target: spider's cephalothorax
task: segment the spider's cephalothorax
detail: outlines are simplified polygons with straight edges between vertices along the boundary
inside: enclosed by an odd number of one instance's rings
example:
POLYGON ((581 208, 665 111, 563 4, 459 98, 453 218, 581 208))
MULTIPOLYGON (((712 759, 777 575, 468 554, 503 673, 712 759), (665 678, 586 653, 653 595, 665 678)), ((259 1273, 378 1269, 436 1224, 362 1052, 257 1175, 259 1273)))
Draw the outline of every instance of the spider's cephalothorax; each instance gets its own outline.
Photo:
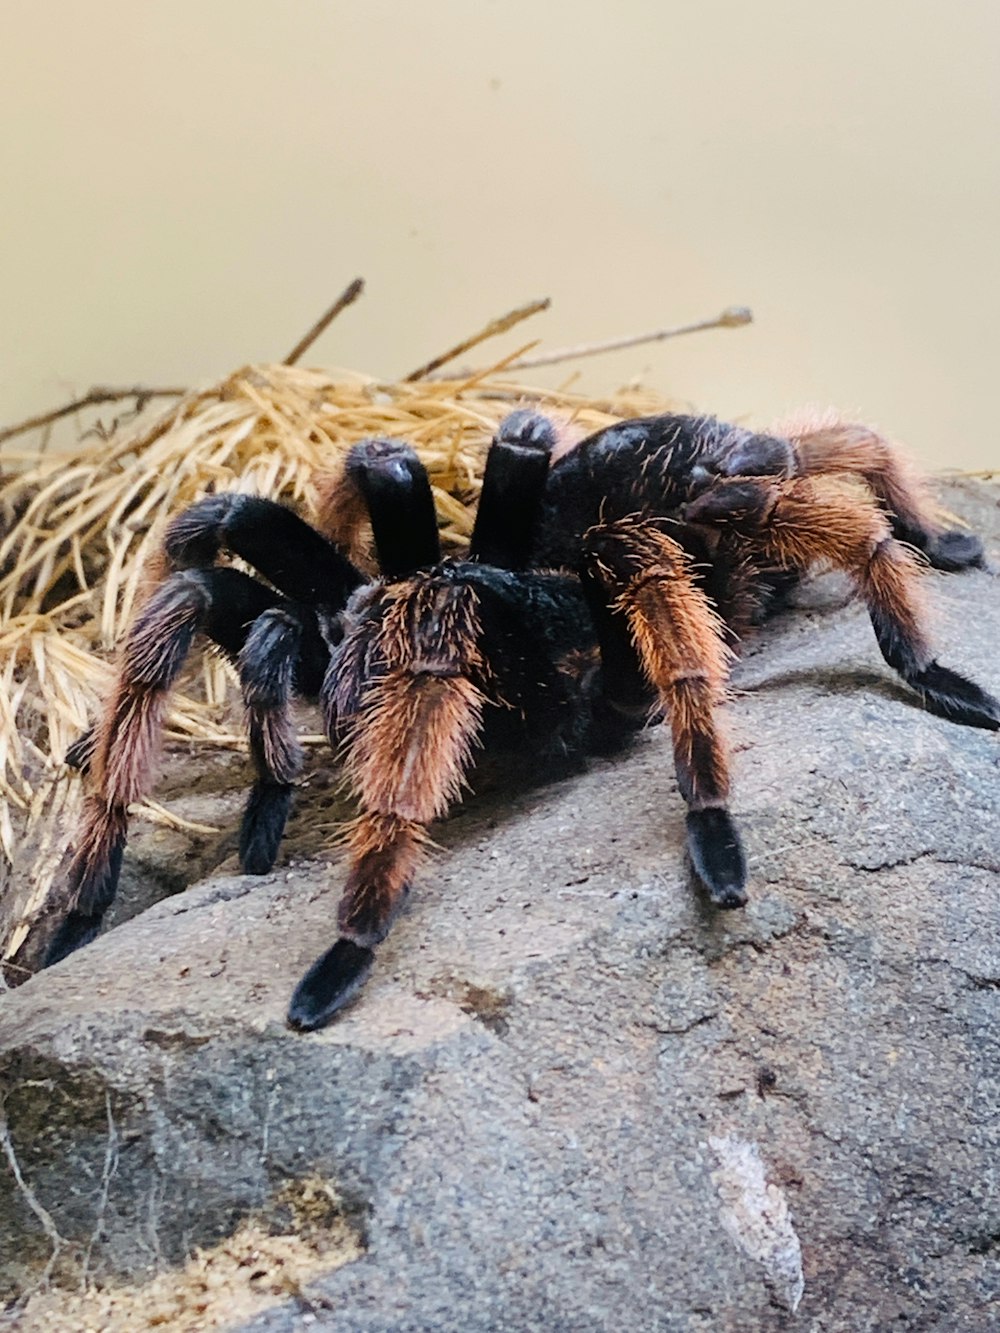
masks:
POLYGON ((823 563, 846 571, 867 603, 881 652, 933 712, 966 724, 998 729, 1000 705, 976 686, 932 659, 917 598, 921 549, 932 564, 953 569, 982 562, 976 538, 942 529, 895 449, 872 431, 832 418, 812 419, 763 436, 703 418, 664 416, 620 423, 562 451, 546 418, 522 410, 502 423, 490 452, 468 557, 441 561, 429 484, 415 454, 399 442, 371 441, 351 451, 341 485, 327 496, 323 536, 277 504, 250 497, 209 497, 173 521, 164 546, 169 573, 138 616, 123 646, 118 683, 91 745, 92 794, 70 874, 75 904, 49 950, 52 962, 93 936, 113 895, 123 848, 126 806, 146 789, 164 698, 198 629, 238 661, 257 779, 244 815, 240 850, 246 871, 272 866, 301 761, 288 711, 294 694, 319 696, 331 740, 340 746, 360 811, 349 831, 350 869, 339 911, 339 936, 299 983, 288 1014, 292 1026, 308 1030, 325 1024, 358 990, 413 878, 430 823, 459 795, 477 745, 514 740, 550 756, 576 756, 657 714, 670 726, 678 784, 688 808, 688 845, 694 869, 717 907, 738 907, 746 901, 744 855, 728 806, 728 759, 716 720, 735 640, 812 566, 823 563), (367 578, 347 558, 365 516, 371 520, 380 573, 367 578), (272 587, 213 562, 223 548, 249 561, 272 587))

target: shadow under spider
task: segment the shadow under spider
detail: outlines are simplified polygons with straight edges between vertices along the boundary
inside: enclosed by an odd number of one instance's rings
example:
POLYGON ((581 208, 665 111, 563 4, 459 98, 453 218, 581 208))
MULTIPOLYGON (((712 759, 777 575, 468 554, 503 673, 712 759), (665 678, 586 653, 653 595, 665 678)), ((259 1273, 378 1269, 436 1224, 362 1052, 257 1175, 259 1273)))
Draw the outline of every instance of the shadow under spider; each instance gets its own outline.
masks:
POLYGON ((866 668, 831 668, 827 666, 793 668, 767 676, 752 684, 735 684, 734 691, 737 698, 764 694, 797 686, 810 686, 827 695, 874 695, 891 702, 904 704, 923 713, 927 711, 923 706, 920 696, 903 684, 888 676, 866 668))

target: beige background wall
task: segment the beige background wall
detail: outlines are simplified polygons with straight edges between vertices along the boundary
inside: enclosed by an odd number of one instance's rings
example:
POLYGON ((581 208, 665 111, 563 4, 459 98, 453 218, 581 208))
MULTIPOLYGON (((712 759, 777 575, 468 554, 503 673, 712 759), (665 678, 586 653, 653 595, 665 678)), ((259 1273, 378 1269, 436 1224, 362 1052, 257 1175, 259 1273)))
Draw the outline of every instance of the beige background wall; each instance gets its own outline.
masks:
POLYGON ((316 346, 310 360, 396 375, 520 300, 548 293, 555 306, 530 327, 551 346, 697 318, 735 302, 753 306, 756 325, 586 363, 583 382, 599 391, 635 374, 702 407, 759 421, 797 404, 831 402, 880 422, 936 466, 1000 466, 993 421, 1000 313, 1000 9, 995 0, 663 0, 72 0, 0 0, 3 36, 0 423, 9 422, 98 382, 197 382, 249 359, 280 358, 349 277, 364 274, 369 294, 316 346))

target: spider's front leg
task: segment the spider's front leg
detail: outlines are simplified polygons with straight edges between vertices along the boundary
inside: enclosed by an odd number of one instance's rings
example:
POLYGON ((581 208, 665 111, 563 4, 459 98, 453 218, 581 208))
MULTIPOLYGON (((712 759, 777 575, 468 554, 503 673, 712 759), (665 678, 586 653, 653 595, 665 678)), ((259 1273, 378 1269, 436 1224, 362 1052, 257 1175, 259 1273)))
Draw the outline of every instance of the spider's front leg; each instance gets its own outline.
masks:
POLYGON ((370 974, 375 947, 383 940, 408 891, 426 839, 426 825, 443 815, 459 794, 481 727, 484 696, 475 678, 482 675, 476 595, 470 587, 430 574, 379 591, 363 622, 345 640, 331 662, 327 708, 333 726, 345 737, 347 773, 362 811, 349 830, 350 869, 338 912, 339 939, 311 967, 294 992, 288 1015, 290 1026, 307 1031, 323 1026, 351 999, 370 974))
POLYGON ((226 492, 201 498, 176 517, 168 526, 163 543, 163 558, 168 570, 208 568, 225 552, 242 558, 288 598, 310 605, 322 605, 339 610, 362 580, 362 575, 328 539, 287 506, 265 498, 241 493, 226 492))
POLYGON ((693 576, 690 558, 654 521, 634 516, 598 525, 585 534, 584 586, 598 633, 602 657, 604 690, 610 706, 631 713, 648 701, 650 686, 671 729, 677 782, 687 805, 688 846, 694 869, 717 907, 734 908, 746 904, 746 864, 738 832, 728 810, 729 778, 726 749, 714 713, 725 691, 730 655, 723 638, 723 626, 693 576))
POLYGON ((927 710, 958 723, 993 730, 1000 728, 1000 702, 961 674, 940 665, 933 656, 926 630, 920 587, 921 560, 908 546, 893 538, 888 518, 868 494, 830 477, 782 479, 753 479, 721 481, 685 507, 686 521, 729 529, 741 535, 754 556, 800 572, 824 562, 849 574, 865 600, 882 656, 920 695, 927 710))
MULTIPOLYGON (((192 571, 187 584, 183 578, 170 586, 179 589, 197 587, 199 571, 211 571, 224 553, 244 559, 286 597, 303 606, 323 606, 332 612, 340 611, 363 576, 328 539, 287 506, 262 497, 227 491, 198 499, 170 522, 152 568, 161 575, 151 596, 163 605, 168 596, 162 592, 174 575, 192 571)), ((213 600, 214 609, 203 628, 235 663, 245 647, 249 626, 256 617, 255 604, 238 592, 227 610, 227 597, 213 600)), ((64 762, 86 774, 93 763, 98 734, 97 724, 78 737, 68 748, 64 762)), ((250 694, 259 693, 254 677, 260 667, 260 654, 251 647, 247 659, 250 694)), ((148 617, 141 609, 128 637, 141 640, 148 617)), ((261 611, 276 605, 283 599, 270 596, 261 605, 261 611)), ((317 693, 320 680, 304 693, 317 693)), ((280 651, 280 638, 272 643, 280 651)))
POLYGON ((300 604, 286 603, 263 612, 249 625, 236 661, 244 702, 249 748, 256 776, 241 819, 239 850, 240 865, 246 874, 265 874, 273 868, 291 807, 294 785, 304 767, 304 754, 297 737, 292 707, 294 696, 318 697, 331 652, 316 614, 300 604))

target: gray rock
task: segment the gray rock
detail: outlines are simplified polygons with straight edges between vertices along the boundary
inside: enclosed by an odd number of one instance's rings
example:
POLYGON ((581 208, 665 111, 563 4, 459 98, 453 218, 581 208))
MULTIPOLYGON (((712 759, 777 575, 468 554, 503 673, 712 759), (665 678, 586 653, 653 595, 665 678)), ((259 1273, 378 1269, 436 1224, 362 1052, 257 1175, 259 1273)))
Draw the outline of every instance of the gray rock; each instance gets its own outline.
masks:
MULTIPOLYGON (((752 868, 752 901, 743 913, 712 913, 693 890, 683 858, 684 817, 663 735, 648 733, 623 757, 551 786, 479 797, 453 815, 359 1002, 326 1032, 300 1037, 282 1022, 292 985, 331 936, 341 870, 334 854, 313 856, 325 795, 312 795, 277 872, 259 880, 221 873, 153 906, 61 965, 1 999, 0 1075, 9 1146, 25 1187, 0 1174, 0 1264, 9 1298, 41 1278, 59 1234, 56 1281, 139 1284, 255 1218, 282 1227, 277 1204, 298 1181, 328 1181, 361 1246, 359 1256, 239 1324, 252 1329, 437 1330, 853 1330, 995 1328, 1000 1291, 1000 1117, 999 740, 924 714, 881 663, 864 612, 824 581, 806 609, 763 632, 738 668, 730 717, 738 777, 735 798, 752 868)), ((993 575, 931 576, 942 658, 998 692, 1000 619, 993 575)), ((946 502, 994 537, 1000 532, 996 490, 967 482, 950 486, 946 502)))

